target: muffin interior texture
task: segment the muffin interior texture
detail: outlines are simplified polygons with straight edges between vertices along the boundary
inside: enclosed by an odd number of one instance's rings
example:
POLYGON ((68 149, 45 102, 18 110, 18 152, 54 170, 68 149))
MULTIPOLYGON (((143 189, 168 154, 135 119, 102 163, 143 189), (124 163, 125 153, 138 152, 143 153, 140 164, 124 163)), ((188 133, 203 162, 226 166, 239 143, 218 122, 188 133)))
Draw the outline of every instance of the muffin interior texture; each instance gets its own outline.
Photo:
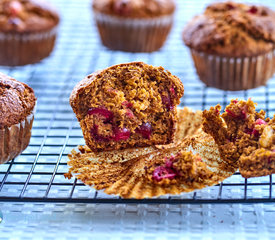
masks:
POLYGON ((122 149, 131 146, 146 146, 156 144, 165 144, 171 142, 175 130, 176 114, 176 105, 178 105, 183 94, 183 86, 179 79, 163 69, 162 67, 157 68, 141 63, 133 63, 112 67, 105 70, 94 76, 90 74, 90 78, 94 78, 91 85, 79 92, 78 97, 70 100, 77 115, 86 140, 87 145, 92 149, 96 150, 105 149, 122 149))

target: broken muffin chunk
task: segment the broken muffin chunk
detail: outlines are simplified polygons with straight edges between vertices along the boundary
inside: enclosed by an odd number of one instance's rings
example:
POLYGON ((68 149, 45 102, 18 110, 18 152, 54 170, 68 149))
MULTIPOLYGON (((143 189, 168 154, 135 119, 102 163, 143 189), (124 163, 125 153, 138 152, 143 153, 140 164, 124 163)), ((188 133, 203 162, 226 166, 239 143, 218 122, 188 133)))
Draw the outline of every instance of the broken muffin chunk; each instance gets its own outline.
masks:
POLYGON ((221 116, 220 113, 221 108, 219 105, 203 112, 204 124, 204 131, 212 135, 219 147, 219 149, 226 159, 228 164, 234 166, 238 165, 241 175, 246 178, 263 176, 275 173, 275 119, 265 118, 265 112, 262 110, 256 113, 255 104, 250 98, 248 101, 239 100, 232 100, 230 104, 226 107, 225 111, 221 116))
POLYGON ((184 87, 179 78, 173 75, 161 67, 154 67, 141 62, 133 62, 124 64, 116 65, 90 75, 81 81, 74 89, 70 98, 70 103, 80 123, 86 143, 90 149, 97 152, 101 151, 125 149, 131 147, 138 147, 149 146, 159 144, 167 144, 172 142, 177 118, 176 106, 180 103, 180 99, 183 95, 184 91, 184 87))

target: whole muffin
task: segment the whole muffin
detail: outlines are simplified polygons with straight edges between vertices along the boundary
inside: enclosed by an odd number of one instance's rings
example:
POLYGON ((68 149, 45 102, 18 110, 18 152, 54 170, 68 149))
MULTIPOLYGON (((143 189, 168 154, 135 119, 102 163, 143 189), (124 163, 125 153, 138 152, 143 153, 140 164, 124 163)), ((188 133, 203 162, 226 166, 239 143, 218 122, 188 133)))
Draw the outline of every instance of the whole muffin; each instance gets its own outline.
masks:
POLYGON ((242 90, 254 88, 265 84, 268 79, 274 74, 275 68, 274 48, 275 38, 275 12, 268 8, 263 6, 246 5, 240 3, 228 2, 215 3, 207 7, 203 14, 195 17, 188 23, 183 32, 183 39, 186 45, 190 48, 197 72, 201 80, 209 86, 227 90, 242 90))
POLYGON ((53 49, 56 37, 56 32, 59 21, 59 17, 56 11, 51 8, 46 2, 37 0, 0 0, 0 7, 0 65, 11 66, 17 66, 35 63, 48 56, 53 49))
POLYGON ((116 150, 137 147, 150 146, 160 144, 167 144, 172 142, 176 127, 177 115, 176 106, 179 104, 184 92, 184 88, 181 80, 161 67, 154 67, 141 62, 133 62, 124 64, 116 65, 90 75, 83 79, 73 90, 70 97, 70 103, 80 123, 86 143, 90 149, 96 152, 111 150, 116 150))
POLYGON ((93 8, 94 16, 101 38, 103 44, 110 49, 131 52, 152 52, 161 48, 165 42, 173 23, 173 14, 175 10, 175 4, 173 0, 93 0, 93 8))
POLYGON ((4 163, 11 160, 17 156, 28 146, 31 135, 31 132, 33 120, 33 113, 35 105, 36 99, 32 88, 23 83, 19 82, 12 78, 0 73, 0 164, 4 163))

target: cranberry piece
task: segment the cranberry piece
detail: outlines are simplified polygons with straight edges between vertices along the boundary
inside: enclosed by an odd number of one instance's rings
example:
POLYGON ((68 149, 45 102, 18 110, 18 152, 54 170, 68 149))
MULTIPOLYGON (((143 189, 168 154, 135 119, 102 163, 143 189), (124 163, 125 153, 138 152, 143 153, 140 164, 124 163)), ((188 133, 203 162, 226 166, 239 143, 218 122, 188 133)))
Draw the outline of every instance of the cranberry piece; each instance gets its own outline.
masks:
POLYGON ((98 135, 98 126, 96 125, 94 125, 92 129, 90 131, 92 136, 96 141, 101 142, 107 142, 111 140, 109 137, 105 137, 100 135, 99 133, 98 135))
POLYGON ((18 1, 11 1, 9 5, 9 8, 10 14, 14 16, 21 12, 23 9, 22 4, 18 1))
POLYGON ((128 118, 133 119, 135 116, 131 110, 129 109, 127 109, 125 114, 128 118))
POLYGON ((112 112, 104 108, 92 108, 88 110, 88 114, 91 115, 99 115, 105 118, 106 119, 104 123, 107 123, 112 122, 114 115, 112 112))
POLYGON ((176 158, 172 155, 169 159, 166 159, 165 166, 167 168, 172 168, 173 166, 173 162, 175 159, 176 158))
POLYGON ((148 121, 147 123, 143 123, 137 130, 136 128, 136 132, 142 135, 144 137, 142 138, 149 139, 150 139, 150 137, 152 133, 152 127, 150 123, 148 121))
POLYGON ((235 9, 235 5, 234 7, 231 3, 227 3, 226 6, 228 10, 232 10, 235 9))
POLYGON ((244 132, 250 135, 252 135, 256 137, 257 138, 259 138, 260 135, 258 130, 254 129, 256 128, 251 129, 247 128, 244 132))
POLYGON ((236 104, 240 101, 236 100, 231 101, 235 104, 236 104))
POLYGON ((266 123, 265 121, 261 119, 257 119, 255 123, 257 125, 267 125, 267 121, 266 123))
POLYGON ((172 86, 170 89, 170 93, 174 96, 176 96, 175 90, 172 86))
POLYGON ((156 168, 153 173, 153 179, 159 182, 160 181, 164 179, 170 179, 170 180, 176 177, 176 173, 170 168, 165 167, 161 166, 160 166, 156 168))
POLYGON ((258 11, 257 7, 253 6, 247 11, 252 14, 256 14, 258 11))
POLYGON ((170 96, 163 96, 165 95, 161 96, 162 100, 162 103, 167 107, 165 108, 169 111, 173 109, 174 107, 171 102, 171 100, 170 96))
POLYGON ((132 108, 133 106, 133 104, 127 101, 123 101, 125 102, 122 102, 122 106, 125 106, 127 108, 132 108))
POLYGON ((125 128, 119 129, 121 128, 116 128, 114 129, 114 133, 113 140, 115 141, 128 140, 130 137, 131 133, 129 129, 125 128))
POLYGON ((125 16, 129 15, 131 10, 131 7, 129 3, 129 0, 118 0, 120 1, 115 1, 114 6, 114 10, 119 14, 125 16))
POLYGON ((237 119, 244 120, 247 118, 247 115, 245 111, 243 109, 240 114, 241 115, 236 115, 235 113, 228 109, 226 109, 226 112, 232 117, 237 119))
POLYGON ((259 131, 254 128, 252 131, 252 135, 253 135, 257 138, 261 137, 260 136, 260 135, 259 131))

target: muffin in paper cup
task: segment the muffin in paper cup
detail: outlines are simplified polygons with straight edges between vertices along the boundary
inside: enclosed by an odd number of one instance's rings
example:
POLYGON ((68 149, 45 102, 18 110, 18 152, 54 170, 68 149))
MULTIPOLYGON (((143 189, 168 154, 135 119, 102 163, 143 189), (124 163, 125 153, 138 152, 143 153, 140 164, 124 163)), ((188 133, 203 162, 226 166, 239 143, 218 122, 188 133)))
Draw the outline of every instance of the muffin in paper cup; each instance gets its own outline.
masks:
POLYGON ((214 87, 225 90, 231 90, 233 91, 250 89, 265 85, 268 79, 272 77, 275 71, 275 54, 273 50, 268 53, 257 56, 238 58, 222 57, 201 52, 196 51, 191 49, 192 56, 197 73, 199 77, 207 86, 214 87))
POLYGON ((24 150, 25 150, 29 143, 31 135, 31 132, 34 116, 36 99, 33 91, 30 87, 23 83, 19 82, 12 78, 0 73, 0 107, 1 111, 0 116, 0 164, 4 163, 11 160, 19 155, 24 150))
POLYGON ((152 0, 147 1, 143 0, 138 4, 132 0, 124 1, 120 0, 110 1, 104 1, 94 0, 93 7, 94 17, 103 45, 113 50, 117 50, 129 52, 152 52, 158 50, 163 46, 172 27, 173 23, 173 18, 175 7, 174 2, 171 0, 158 1, 152 0))
POLYGON ((0 2, 0 14, 3 16, 0 20, 0 65, 9 66, 18 66, 35 63, 50 55, 54 47, 59 19, 57 12, 47 3, 41 0, 4 0, 0 2))
POLYGON ((195 17, 185 26, 183 33, 183 39, 185 43, 190 49, 199 78, 207 85, 221 89, 235 91, 255 88, 266 84, 267 80, 273 76, 275 69, 275 60, 274 56, 275 42, 275 12, 268 8, 263 6, 257 6, 231 2, 214 3, 208 6, 203 14, 195 17))
POLYGON ((15 124, 9 127, 5 127, 2 129, 0 129, 0 164, 2 164, 13 159, 19 155, 26 149, 29 144, 30 138, 31 138, 31 134, 32 126, 34 118, 34 113, 32 112, 31 114, 27 116, 24 120, 17 124, 15 124))

